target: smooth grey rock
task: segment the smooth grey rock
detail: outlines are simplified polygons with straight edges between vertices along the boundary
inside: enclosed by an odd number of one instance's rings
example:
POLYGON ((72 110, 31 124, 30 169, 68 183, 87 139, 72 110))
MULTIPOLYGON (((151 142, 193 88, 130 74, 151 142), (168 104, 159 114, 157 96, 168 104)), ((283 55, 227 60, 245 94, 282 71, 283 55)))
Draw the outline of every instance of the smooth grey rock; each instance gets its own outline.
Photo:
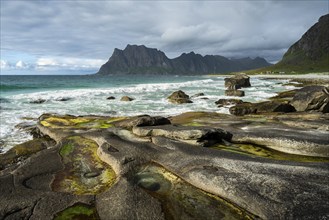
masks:
POLYGON ((329 90, 327 87, 321 86, 306 86, 296 91, 296 93, 293 98, 290 104, 294 106, 295 107, 297 111, 309 111, 313 110, 318 111, 325 113, 329 113, 329 90))

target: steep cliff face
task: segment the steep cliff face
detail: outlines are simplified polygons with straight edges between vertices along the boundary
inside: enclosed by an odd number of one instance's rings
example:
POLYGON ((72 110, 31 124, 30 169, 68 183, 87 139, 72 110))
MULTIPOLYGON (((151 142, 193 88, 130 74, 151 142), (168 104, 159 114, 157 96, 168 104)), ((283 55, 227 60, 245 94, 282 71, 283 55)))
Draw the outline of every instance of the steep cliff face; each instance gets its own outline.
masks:
POLYGON ((262 58, 257 58, 253 59, 249 58, 236 59, 232 60, 221 56, 208 55, 204 56, 191 52, 187 54, 185 53, 178 57, 170 60, 162 51, 156 49, 148 48, 142 45, 141 46, 133 45, 129 45, 123 50, 115 49, 108 62, 103 65, 102 66, 97 74, 103 75, 116 74, 185 74, 183 75, 195 74, 226 73, 236 71, 247 70, 255 68, 263 67, 271 65, 264 59, 262 58))
POLYGON ((172 70, 172 65, 171 61, 163 52, 156 49, 148 48, 144 46, 128 45, 124 50, 121 50, 116 48, 113 53, 108 62, 103 65, 100 69, 98 73, 103 75, 112 74, 118 74, 145 73, 147 74, 156 72, 163 73, 170 73, 172 70))
POLYGON ((279 68, 284 68, 300 70, 305 71, 329 71, 329 14, 320 17, 318 22, 314 25, 302 36, 300 40, 293 44, 284 55, 282 60, 278 64, 272 67, 279 68))

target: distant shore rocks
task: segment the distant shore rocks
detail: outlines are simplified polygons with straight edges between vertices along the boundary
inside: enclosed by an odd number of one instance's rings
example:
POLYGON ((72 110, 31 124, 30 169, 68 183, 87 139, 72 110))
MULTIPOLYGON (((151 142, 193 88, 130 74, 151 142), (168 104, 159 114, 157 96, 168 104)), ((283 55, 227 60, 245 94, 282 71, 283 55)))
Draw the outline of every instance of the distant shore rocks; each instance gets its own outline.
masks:
POLYGON ((132 101, 135 99, 133 98, 128 96, 124 96, 122 97, 121 97, 120 101, 132 101))
POLYGON ((174 104, 180 104, 189 103, 193 103, 190 99, 190 98, 187 94, 180 90, 173 92, 168 98, 167 97, 168 101, 174 104))

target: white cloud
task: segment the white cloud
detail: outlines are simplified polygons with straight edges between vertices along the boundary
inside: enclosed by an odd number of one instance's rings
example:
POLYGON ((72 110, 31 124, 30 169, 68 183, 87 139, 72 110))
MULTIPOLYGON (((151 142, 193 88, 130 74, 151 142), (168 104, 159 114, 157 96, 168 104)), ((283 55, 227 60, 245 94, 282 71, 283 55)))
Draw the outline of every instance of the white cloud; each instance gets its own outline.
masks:
POLYGON ((106 60, 96 59, 89 59, 75 58, 71 58, 63 57, 65 58, 57 57, 50 58, 48 57, 44 57, 38 59, 35 64, 35 68, 41 70, 61 69, 74 70, 95 70, 99 68, 100 66, 106 62, 106 60))
MULTIPOLYGON (((328 13, 328 1, 276 1, 272 0, 260 1, 253 1, 242 0, 238 1, 1 1, 1 49, 20 51, 31 54, 39 58, 37 62, 37 67, 60 67, 66 65, 71 68, 75 68, 79 65, 85 68, 98 66, 99 60, 108 59, 114 48, 123 48, 128 44, 142 44, 160 49, 173 57, 192 50, 202 54, 216 54, 228 56, 260 56, 265 55, 268 60, 278 60, 289 46, 300 38, 305 31, 316 22, 321 15, 328 13)), ((15 60, 25 60, 20 57, 15 60)))

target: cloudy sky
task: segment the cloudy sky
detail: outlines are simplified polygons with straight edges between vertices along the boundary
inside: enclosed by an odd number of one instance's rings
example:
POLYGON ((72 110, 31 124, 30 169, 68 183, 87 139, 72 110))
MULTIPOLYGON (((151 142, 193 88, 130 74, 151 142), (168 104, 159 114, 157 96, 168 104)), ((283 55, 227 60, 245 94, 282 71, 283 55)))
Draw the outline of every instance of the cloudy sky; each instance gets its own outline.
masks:
POLYGON ((232 58, 261 56, 272 62, 278 61, 291 44, 295 42, 323 15, 329 12, 329 0, 250 0, 174 1, 151 1, 65 0, 1 0, 1 74, 20 73, 27 71, 40 73, 55 70, 65 72, 69 71, 94 72, 109 58, 115 48, 124 49, 127 44, 141 44, 162 50, 171 58, 178 56, 182 53, 193 51, 202 55, 211 54, 217 54, 232 58))

